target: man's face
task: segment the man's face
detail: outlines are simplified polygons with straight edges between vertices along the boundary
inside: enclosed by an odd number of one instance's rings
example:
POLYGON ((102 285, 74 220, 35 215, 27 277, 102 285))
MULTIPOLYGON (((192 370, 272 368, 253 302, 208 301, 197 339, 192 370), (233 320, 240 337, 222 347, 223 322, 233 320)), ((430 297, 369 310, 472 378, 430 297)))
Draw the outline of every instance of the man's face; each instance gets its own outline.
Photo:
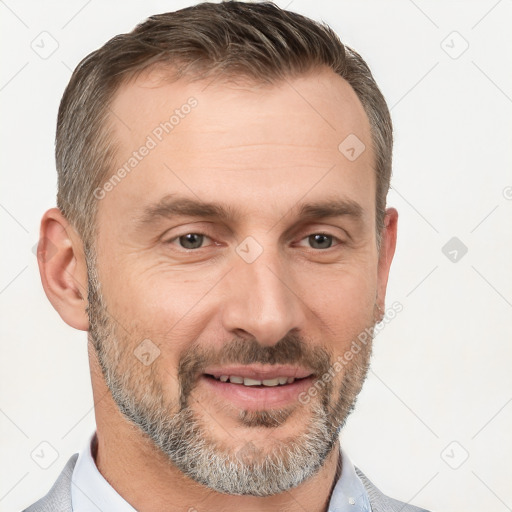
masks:
POLYGON ((293 487, 318 470, 331 450, 365 378, 370 351, 370 342, 348 361, 344 355, 358 335, 377 321, 376 302, 382 303, 388 271, 379 270, 375 226, 375 179, 369 122, 351 86, 331 71, 321 71, 272 86, 237 86, 219 82, 164 82, 154 72, 122 87, 111 107, 116 119, 112 135, 119 144, 114 172, 125 165, 125 170, 98 202, 96 261, 90 261, 89 309, 92 339, 108 385, 119 408, 188 476, 218 491, 236 494, 269 495, 293 487), (341 151, 337 147, 350 135, 351 146, 341 151), (220 208, 198 210, 207 203, 220 208))

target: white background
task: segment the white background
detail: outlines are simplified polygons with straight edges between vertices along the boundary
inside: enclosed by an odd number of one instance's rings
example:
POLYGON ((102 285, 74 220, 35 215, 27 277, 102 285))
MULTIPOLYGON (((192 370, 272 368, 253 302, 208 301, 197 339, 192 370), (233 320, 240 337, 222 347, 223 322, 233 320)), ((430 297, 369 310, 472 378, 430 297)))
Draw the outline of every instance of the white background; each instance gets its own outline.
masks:
MULTIPOLYGON (((388 304, 399 300, 405 309, 376 337, 372 371, 341 439, 352 460, 388 495, 438 511, 512 511, 512 343, 512 171, 512 89, 510 29, 512 25, 511 0, 429 2, 420 0, 374 1, 280 0, 278 4, 330 24, 348 45, 360 52, 370 65, 392 111, 396 138, 393 180, 388 202, 400 212, 398 246, 390 277, 388 304), (452 237, 457 237, 469 250, 454 263, 441 250, 452 237)), ((0 75, 0 99, 2 107, 0 221, 2 228, 2 262, 0 268, 0 303, 2 340, 0 418, 0 511, 17 511, 47 492, 71 454, 79 450, 95 426, 86 352, 86 334, 66 326, 44 296, 34 253, 42 212, 55 205, 56 183, 53 148, 58 103, 72 71, 82 58, 118 33, 126 32, 145 17, 192 4, 188 1, 104 2, 96 1, 40 2, 0 1, 1 43, 4 49, 0 75), (56 51, 44 60, 30 46, 45 36, 47 49, 58 42, 56 51), (59 454, 47 470, 41 468, 30 454, 44 452, 48 464, 52 461, 52 450, 47 443, 59 454)))

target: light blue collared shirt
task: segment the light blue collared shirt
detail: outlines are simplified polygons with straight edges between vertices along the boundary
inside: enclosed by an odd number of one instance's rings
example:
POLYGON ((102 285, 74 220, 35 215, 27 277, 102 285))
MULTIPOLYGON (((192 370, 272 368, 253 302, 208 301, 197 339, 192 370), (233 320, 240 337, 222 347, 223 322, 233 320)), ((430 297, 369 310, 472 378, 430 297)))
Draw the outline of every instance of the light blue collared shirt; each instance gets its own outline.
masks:
MULTIPOLYGON (((137 512, 127 501, 123 499, 101 474, 97 468, 91 452, 91 446, 95 433, 90 436, 85 447, 80 453, 72 474, 72 484, 71 492, 73 512, 137 512)), ((362 482, 356 473, 353 465, 345 452, 341 448, 342 466, 341 475, 333 490, 327 512, 371 512, 369 498, 362 482)))
POLYGON ((367 491, 358 475, 356 474, 354 466, 345 451, 341 447, 342 469, 341 475, 333 490, 328 508, 328 512, 371 512, 371 507, 367 491))

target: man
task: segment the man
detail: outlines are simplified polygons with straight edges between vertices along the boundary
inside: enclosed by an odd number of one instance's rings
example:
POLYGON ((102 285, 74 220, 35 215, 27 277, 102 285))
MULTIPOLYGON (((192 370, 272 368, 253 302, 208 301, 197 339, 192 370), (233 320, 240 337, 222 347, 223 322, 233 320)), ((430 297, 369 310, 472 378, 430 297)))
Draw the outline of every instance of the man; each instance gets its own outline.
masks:
POLYGON ((59 182, 57 205, 43 215, 38 258, 44 291, 66 324, 87 332, 97 429, 79 456, 73 455, 48 495, 26 510, 182 511, 267 510, 347 511, 419 511, 416 507, 385 497, 340 449, 339 432, 353 408, 368 369, 374 325, 384 317, 388 274, 396 243, 397 211, 385 206, 391 171, 392 131, 388 108, 363 59, 341 43, 331 29, 269 3, 226 3, 197 6, 149 18, 130 33, 117 36, 79 63, 62 99, 58 117, 56 151, 59 182))

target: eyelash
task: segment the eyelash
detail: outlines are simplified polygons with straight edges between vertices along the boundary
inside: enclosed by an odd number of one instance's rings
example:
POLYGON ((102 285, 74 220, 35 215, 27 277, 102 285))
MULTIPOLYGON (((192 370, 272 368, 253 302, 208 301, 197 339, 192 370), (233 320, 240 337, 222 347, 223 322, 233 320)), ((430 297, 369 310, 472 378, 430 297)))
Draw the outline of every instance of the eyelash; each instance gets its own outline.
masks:
MULTIPOLYGON (((333 249, 338 246, 343 244, 344 242, 334 235, 325 232, 319 231, 321 232, 313 232, 306 236, 301 239, 300 241, 304 240, 314 235, 320 235, 332 238, 335 244, 325 249, 315 249, 310 247, 310 249, 316 252, 326 252, 330 249, 333 249)), ((166 244, 173 245, 173 242, 178 241, 182 237, 188 235, 196 235, 203 236, 212 240, 212 238, 205 233, 197 232, 187 232, 176 236, 170 239, 165 242, 166 244)), ((187 249, 183 247, 179 247, 182 251, 189 252, 195 252, 199 251, 208 247, 208 246, 204 247, 200 247, 195 249, 187 249)), ((214 244, 210 244, 215 246, 215 241, 214 244)))

